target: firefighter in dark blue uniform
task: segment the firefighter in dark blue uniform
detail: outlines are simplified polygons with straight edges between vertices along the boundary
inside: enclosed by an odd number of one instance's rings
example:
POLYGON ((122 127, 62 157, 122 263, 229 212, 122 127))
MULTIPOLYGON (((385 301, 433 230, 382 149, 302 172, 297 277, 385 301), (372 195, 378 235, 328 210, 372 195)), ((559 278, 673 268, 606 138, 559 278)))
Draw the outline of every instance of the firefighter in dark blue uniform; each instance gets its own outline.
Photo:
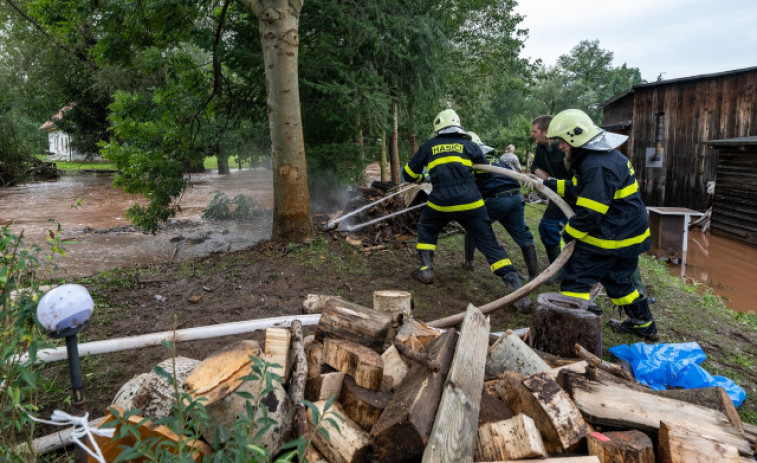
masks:
MULTIPOLYGON (((535 278, 539 273, 533 235, 525 222, 523 201, 520 191, 520 183, 516 180, 505 175, 481 171, 474 171, 474 177, 484 200, 488 215, 493 222, 500 222, 515 242, 521 249, 528 272, 529 280, 535 278)), ((471 139, 479 145, 487 160, 486 164, 511 170, 513 169, 504 163, 495 154, 494 148, 485 145, 475 133, 469 132, 471 139)), ((475 247, 472 238, 466 235, 465 246, 465 268, 472 269, 475 247)))
POLYGON ((650 234, 646 209, 641 198, 633 167, 628 159, 615 148, 624 142, 628 137, 604 131, 595 125, 584 112, 576 109, 561 111, 552 119, 546 137, 560 139, 560 147, 566 154, 566 162, 575 173, 571 180, 545 180, 545 184, 562 196, 573 196, 576 201, 575 216, 569 219, 562 236, 565 241, 576 240, 575 251, 565 266, 561 286, 562 294, 588 300, 593 283, 601 282, 613 303, 624 311, 629 318, 622 321, 612 319, 608 324, 616 331, 631 333, 653 341, 660 339, 647 299, 636 289, 632 276, 638 265, 638 256, 650 248, 650 234))
MULTIPOLYGON (((423 172, 426 167, 433 189, 428 198, 427 207, 423 208, 418 224, 418 253, 421 267, 413 272, 413 278, 427 285, 433 283, 433 259, 439 233, 450 221, 457 221, 473 239, 477 248, 484 254, 493 273, 501 277, 513 291, 521 287, 522 283, 506 252, 497 242, 481 195, 470 168, 472 164, 487 162, 480 148, 461 127, 459 116, 450 108, 439 113, 433 122, 436 136, 424 143, 404 168, 402 175, 406 181, 419 182, 424 180, 423 172)), ((514 304, 521 311, 530 306, 530 299, 524 296, 514 304)))

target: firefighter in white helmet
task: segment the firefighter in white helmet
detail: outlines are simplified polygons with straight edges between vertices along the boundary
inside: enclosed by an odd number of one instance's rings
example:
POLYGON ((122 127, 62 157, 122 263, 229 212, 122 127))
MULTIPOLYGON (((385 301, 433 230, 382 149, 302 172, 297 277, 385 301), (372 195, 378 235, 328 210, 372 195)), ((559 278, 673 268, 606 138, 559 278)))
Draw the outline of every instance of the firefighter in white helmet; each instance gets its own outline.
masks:
POLYGON ((595 125, 587 114, 577 109, 568 109, 557 114, 550 123, 546 137, 559 139, 560 147, 565 153, 566 164, 574 171, 574 178, 567 180, 545 180, 545 184, 562 196, 573 196, 576 201, 575 216, 569 219, 562 236, 565 241, 577 240, 574 253, 564 267, 561 288, 562 294, 588 300, 591 287, 597 282, 601 282, 613 303, 625 312, 628 318, 622 321, 612 319, 609 324, 616 331, 631 333, 652 341, 659 340, 658 331, 647 300, 635 287, 632 277, 638 265, 638 256, 650 248, 650 234, 646 211, 632 165, 624 155, 615 149, 626 140, 626 136, 605 131, 595 125))
MULTIPOLYGON (((406 181, 419 182, 424 180, 423 172, 426 167, 433 188, 418 223, 418 242, 417 247, 420 266, 411 276, 426 285, 433 282, 433 259, 440 230, 451 221, 457 221, 473 239, 477 248, 484 254, 492 272, 501 277, 513 291, 521 287, 522 283, 504 248, 500 246, 492 229, 487 211, 470 167, 474 164, 488 164, 478 144, 474 143, 462 127, 459 116, 453 109, 446 109, 438 114, 434 120, 434 137, 423 144, 404 168, 403 177, 406 181)), ((514 304, 517 309, 523 311, 530 307, 530 299, 524 296, 514 304)))

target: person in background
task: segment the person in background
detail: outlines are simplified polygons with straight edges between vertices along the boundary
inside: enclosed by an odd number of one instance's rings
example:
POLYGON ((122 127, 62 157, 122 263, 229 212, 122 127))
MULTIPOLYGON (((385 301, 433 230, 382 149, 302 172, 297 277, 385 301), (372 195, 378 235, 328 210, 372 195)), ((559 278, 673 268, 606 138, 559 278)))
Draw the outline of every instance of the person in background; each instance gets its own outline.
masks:
POLYGON ((521 173, 522 169, 520 161, 515 153, 515 146, 511 144, 507 146, 505 153, 500 156, 499 159, 503 164, 509 167, 516 172, 521 173))
MULTIPOLYGON (((550 141, 546 135, 547 130, 552 119, 551 115, 543 115, 536 118, 532 121, 530 135, 536 143, 534 160, 531 166, 531 172, 543 180, 552 179, 564 180, 571 177, 564 163, 565 154, 560 148, 559 141, 550 141)), ((544 246, 550 264, 558 257, 561 251, 560 240, 560 233, 567 220, 566 216, 557 205, 550 201, 547 205, 538 227, 540 238, 544 246)), ((560 279, 558 274, 553 282, 560 279)))
POLYGON ((626 320, 610 320, 609 326, 616 331, 630 333, 651 341, 659 341, 659 334, 646 297, 637 290, 632 276, 638 267, 638 256, 652 247, 647 214, 631 162, 617 149, 628 137, 603 130, 595 125, 587 114, 577 109, 568 109, 557 114, 550 122, 546 136, 559 139, 559 147, 565 154, 565 162, 575 175, 569 180, 547 179, 544 184, 560 195, 575 198, 575 215, 567 221, 562 237, 565 242, 576 240, 574 252, 564 267, 560 289, 563 295, 589 300, 591 287, 598 281, 602 284, 613 303, 627 315, 626 320))
MULTIPOLYGON (((525 222, 523 199, 520 192, 520 185, 518 181, 506 175, 481 171, 474 171, 476 182, 484 200, 487 211, 491 220, 502 225, 521 249, 527 269, 529 279, 533 279, 539 274, 533 236, 525 222)), ((487 164, 497 167, 513 170, 494 155, 494 148, 485 145, 477 134, 469 132, 472 140, 479 145, 487 160, 487 164)), ((472 237, 465 235, 465 269, 472 269, 475 249, 472 237)))
MULTIPOLYGON (((433 283, 433 260, 439 234, 443 227, 453 220, 460 224, 486 258, 492 272, 502 278, 513 292, 521 287, 522 283, 505 250, 500 246, 492 229, 485 205, 470 168, 474 164, 488 163, 478 144, 474 143, 461 125, 460 118, 454 110, 446 109, 436 116, 433 123, 435 136, 424 143, 405 166, 402 173, 403 179, 410 182, 421 182, 425 180, 423 172, 426 167, 433 189, 427 200, 427 207, 423 208, 417 227, 418 233, 417 251, 420 265, 412 274, 413 278, 425 284, 433 283)), ((514 304, 519 311, 530 307, 530 299, 526 295, 514 304)))

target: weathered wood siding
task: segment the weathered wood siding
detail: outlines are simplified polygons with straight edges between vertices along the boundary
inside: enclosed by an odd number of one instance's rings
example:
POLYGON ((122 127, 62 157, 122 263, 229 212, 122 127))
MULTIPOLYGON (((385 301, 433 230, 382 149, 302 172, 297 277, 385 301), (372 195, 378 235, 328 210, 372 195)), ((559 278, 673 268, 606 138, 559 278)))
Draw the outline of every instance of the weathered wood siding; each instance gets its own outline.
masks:
POLYGON ((748 144, 733 146, 714 146, 719 152, 717 167, 716 189, 713 199, 713 207, 711 221, 712 234, 740 241, 757 247, 757 137, 751 137, 755 140, 748 144))
POLYGON ((686 207, 697 210, 705 209, 707 182, 715 179, 717 158, 716 150, 706 145, 704 141, 757 135, 757 67, 744 70, 635 86, 629 94, 607 104, 604 108, 604 126, 627 118, 629 101, 633 106, 633 121, 626 153, 633 162, 646 206, 686 207), (662 168, 646 167, 646 149, 655 147, 656 114, 664 113, 664 122, 662 146, 664 150, 662 168))

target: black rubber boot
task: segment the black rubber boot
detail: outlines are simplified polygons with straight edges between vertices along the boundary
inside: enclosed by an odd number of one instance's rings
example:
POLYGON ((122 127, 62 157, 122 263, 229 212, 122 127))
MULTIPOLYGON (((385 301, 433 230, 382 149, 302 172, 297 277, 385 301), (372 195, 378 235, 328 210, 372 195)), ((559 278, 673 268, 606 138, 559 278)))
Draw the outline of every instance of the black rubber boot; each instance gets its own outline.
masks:
POLYGON ((530 244, 525 246, 521 248, 526 266, 527 268, 529 281, 535 279, 539 274, 536 252, 534 244, 530 244))
POLYGON ((647 340, 655 342, 659 340, 659 336, 654 319, 648 305, 647 299, 641 297, 636 299, 630 304, 621 307, 628 317, 628 318, 622 321, 613 319, 609 321, 608 325, 617 332, 630 333, 643 338, 647 340))
POLYGON ((433 284, 433 261, 434 251, 428 250, 419 250, 418 252, 420 268, 413 271, 412 277, 418 281, 425 284, 433 284))
MULTIPOLYGON (((545 248, 549 263, 553 263, 561 253, 561 248, 559 244, 557 245, 549 246, 545 245, 545 248)), ((562 267, 557 273, 548 280, 549 283, 559 283, 562 279, 562 267)))
POLYGON ((463 266, 464 270, 473 270, 473 263, 476 249, 475 244, 471 236, 466 233, 465 238, 464 244, 465 260, 463 266))
MULTIPOLYGON (((519 276, 517 272, 513 271, 505 274, 502 278, 505 283, 511 288, 511 292, 521 288, 522 284, 519 276)), ((514 305, 518 312, 524 314, 531 314, 531 302, 529 297, 525 296, 516 301, 514 305)))

